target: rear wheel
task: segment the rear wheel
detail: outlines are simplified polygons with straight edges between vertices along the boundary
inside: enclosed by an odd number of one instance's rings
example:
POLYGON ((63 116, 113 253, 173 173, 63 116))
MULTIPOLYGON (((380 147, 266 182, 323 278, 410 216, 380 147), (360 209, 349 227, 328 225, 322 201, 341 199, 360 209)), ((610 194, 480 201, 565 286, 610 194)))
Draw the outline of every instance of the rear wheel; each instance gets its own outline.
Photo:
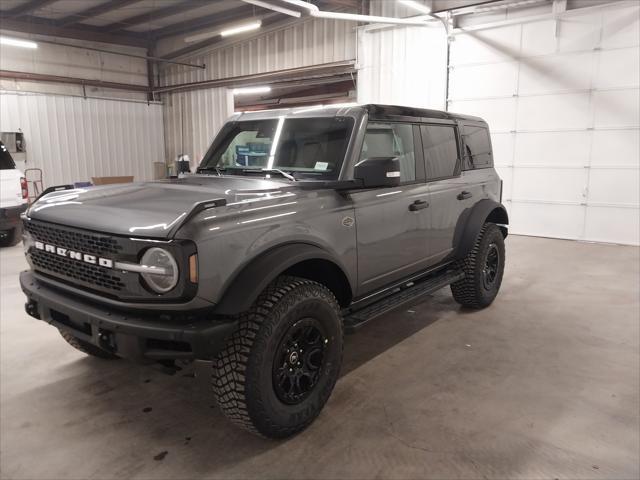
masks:
POLYGON ((62 337, 72 346, 78 350, 88 355, 104 359, 109 359, 111 360, 120 358, 115 355, 92 344, 76 337, 72 334, 68 332, 63 330, 59 330, 62 337))
POLYGON ((463 306, 474 308, 484 308, 491 304, 497 295, 500 288, 504 270, 505 260, 505 253, 504 238, 499 227, 492 223, 486 223, 480 232, 471 251, 459 264, 465 275, 463 279, 451 285, 451 289, 454 299, 463 306))
POLYGON ((230 338, 214 364, 213 386, 217 402, 222 411, 232 422, 249 431, 269 438, 284 438, 303 430, 317 417, 330 395, 338 377, 342 360, 343 330, 338 304, 333 294, 321 284, 297 277, 284 276, 279 278, 262 293, 248 312, 242 314, 237 331, 230 338))

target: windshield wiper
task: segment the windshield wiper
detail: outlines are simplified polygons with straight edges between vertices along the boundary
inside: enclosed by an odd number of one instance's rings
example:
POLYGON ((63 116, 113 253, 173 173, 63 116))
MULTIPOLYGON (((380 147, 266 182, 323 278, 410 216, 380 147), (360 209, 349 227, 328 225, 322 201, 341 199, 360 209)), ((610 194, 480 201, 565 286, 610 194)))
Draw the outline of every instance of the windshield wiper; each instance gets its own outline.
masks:
POLYGON ((296 178, 292 175, 284 171, 279 169, 275 169, 271 168, 272 169, 262 169, 259 171, 266 173, 277 173, 290 180, 291 181, 296 181, 296 178))
POLYGON ((220 175, 221 177, 222 173, 227 169, 215 166, 207 166, 203 167, 199 167, 196 172, 197 173, 213 171, 215 171, 219 177, 220 175))

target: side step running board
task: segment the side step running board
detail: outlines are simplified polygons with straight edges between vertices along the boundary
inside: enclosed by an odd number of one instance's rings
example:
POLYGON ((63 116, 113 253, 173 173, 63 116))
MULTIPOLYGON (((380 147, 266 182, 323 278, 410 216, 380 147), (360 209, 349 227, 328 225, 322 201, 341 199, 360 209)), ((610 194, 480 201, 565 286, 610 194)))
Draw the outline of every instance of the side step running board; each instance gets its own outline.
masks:
POLYGON ((425 279, 409 287, 401 289, 397 292, 359 310, 346 314, 344 318, 344 325, 345 333, 352 333, 359 328, 368 322, 398 307, 403 304, 414 300, 420 297, 434 292, 448 285, 464 278, 464 273, 457 270, 454 271, 450 270, 425 279))

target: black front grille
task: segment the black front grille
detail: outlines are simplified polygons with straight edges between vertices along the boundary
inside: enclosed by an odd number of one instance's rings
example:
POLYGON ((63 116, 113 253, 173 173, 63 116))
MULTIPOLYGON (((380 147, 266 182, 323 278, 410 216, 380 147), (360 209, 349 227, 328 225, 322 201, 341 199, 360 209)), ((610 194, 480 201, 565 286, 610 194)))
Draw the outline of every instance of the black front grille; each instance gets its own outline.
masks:
POLYGON ((91 233, 86 233, 79 231, 74 231, 58 228, 45 224, 41 224, 33 222, 26 222, 25 228, 35 239, 45 243, 61 246, 72 250, 99 255, 106 254, 118 254, 122 249, 122 247, 115 238, 108 236, 91 233))
POLYGON ((122 290, 125 286, 120 277, 113 274, 113 270, 64 257, 57 256, 55 254, 37 250, 31 251, 31 260, 34 266, 38 270, 42 270, 55 275, 63 277, 73 282, 82 282, 94 286, 116 291, 122 290))

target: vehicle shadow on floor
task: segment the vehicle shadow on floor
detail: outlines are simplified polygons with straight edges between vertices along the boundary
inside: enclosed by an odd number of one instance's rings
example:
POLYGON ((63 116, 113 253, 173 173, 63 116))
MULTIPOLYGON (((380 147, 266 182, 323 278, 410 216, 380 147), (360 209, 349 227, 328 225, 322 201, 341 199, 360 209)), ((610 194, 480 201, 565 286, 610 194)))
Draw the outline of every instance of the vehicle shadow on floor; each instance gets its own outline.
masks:
MULTIPOLYGON (((36 439, 33 454, 37 456, 40 449, 44 452, 53 444, 59 444, 62 450, 65 440, 75 444, 81 439, 114 446, 104 451, 100 460, 104 467, 99 476, 130 477, 148 474, 150 469, 176 469, 183 465, 190 476, 210 474, 249 460, 270 450, 295 445, 299 447, 312 438, 315 443, 327 428, 320 428, 281 442, 259 438, 234 426, 225 419, 215 404, 210 387, 210 364, 187 365, 170 375, 157 366, 139 366, 123 360, 107 361, 87 357, 62 364, 56 368, 59 381, 43 384, 11 399, 2 406, 9 419, 12 411, 23 411, 23 402, 33 404, 36 414, 28 421, 14 418, 20 436, 36 439), (130 444, 136 446, 135 457, 131 458, 130 444), (61 438, 56 432, 65 432, 61 438)), ((355 334, 346 336, 342 376, 346 375, 457 309, 448 292, 425 297, 419 304, 409 304, 366 325, 355 334)), ((76 474, 88 478, 94 477, 94 463, 91 467, 80 465, 76 474)), ((75 452, 81 456, 87 452, 75 452)))

